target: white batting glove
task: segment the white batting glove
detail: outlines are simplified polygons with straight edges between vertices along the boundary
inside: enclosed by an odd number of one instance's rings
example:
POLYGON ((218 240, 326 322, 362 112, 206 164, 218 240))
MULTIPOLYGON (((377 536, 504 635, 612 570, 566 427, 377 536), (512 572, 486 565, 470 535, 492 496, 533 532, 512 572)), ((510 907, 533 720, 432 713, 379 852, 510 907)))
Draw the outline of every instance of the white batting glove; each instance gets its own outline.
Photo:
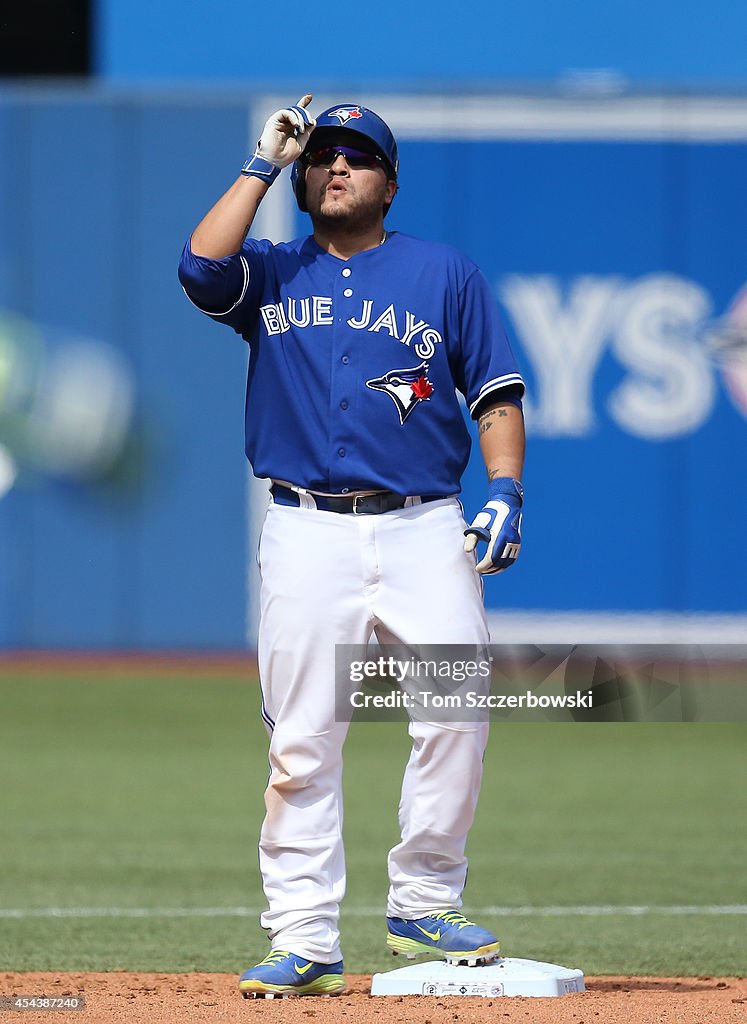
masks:
POLYGON ((516 561, 520 551, 523 490, 521 482, 509 477, 495 479, 490 483, 488 500, 465 533, 464 551, 473 552, 479 540, 487 543, 487 549, 483 557, 476 565, 477 572, 483 575, 502 572, 516 561))
POLYGON ((260 156, 277 167, 284 168, 296 160, 301 155, 316 124, 315 120, 310 116, 306 109, 312 100, 312 94, 305 94, 296 105, 277 111, 267 121, 257 146, 256 155, 260 156))
POLYGON ((283 168, 294 162, 301 155, 316 124, 306 109, 312 99, 312 94, 307 94, 299 100, 298 104, 277 111, 267 120, 253 156, 248 159, 242 168, 242 173, 246 176, 256 176, 271 184, 283 168))

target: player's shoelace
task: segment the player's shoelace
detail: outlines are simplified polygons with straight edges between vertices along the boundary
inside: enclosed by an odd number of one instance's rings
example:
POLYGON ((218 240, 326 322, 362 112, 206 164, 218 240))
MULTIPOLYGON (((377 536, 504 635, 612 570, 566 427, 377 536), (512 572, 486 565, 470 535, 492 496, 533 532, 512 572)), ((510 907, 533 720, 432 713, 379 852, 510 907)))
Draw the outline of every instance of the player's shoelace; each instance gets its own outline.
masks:
POLYGON ((293 956, 292 952, 280 950, 273 950, 261 961, 256 965, 254 969, 264 966, 277 966, 285 960, 293 956))
POLYGON ((474 923, 469 920, 460 913, 455 911, 443 911, 426 915, 428 918, 436 920, 443 921, 446 925, 460 928, 469 927, 477 927, 474 923))

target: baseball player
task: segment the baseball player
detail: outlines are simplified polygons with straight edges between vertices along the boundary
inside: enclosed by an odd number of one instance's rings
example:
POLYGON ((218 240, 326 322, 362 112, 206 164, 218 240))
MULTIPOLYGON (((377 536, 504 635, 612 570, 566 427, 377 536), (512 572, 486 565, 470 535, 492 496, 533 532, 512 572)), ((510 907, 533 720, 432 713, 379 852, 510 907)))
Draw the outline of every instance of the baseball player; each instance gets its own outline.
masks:
MULTIPOLYGON (((311 118, 310 95, 271 116, 241 174, 195 229, 183 252, 179 277, 190 300, 216 322, 229 325, 249 343, 245 447, 256 477, 271 479, 271 498, 259 545, 261 600, 258 657, 270 763, 258 857, 268 906, 260 921, 271 939, 271 953, 239 979, 242 994, 256 996, 336 994, 345 988, 338 919, 345 883, 341 798, 342 750, 348 723, 335 720, 335 644, 379 643, 488 645, 481 576, 511 567, 520 550, 524 435, 521 399, 524 388, 486 281, 473 262, 449 246, 419 240, 383 226, 397 190, 398 154, 393 134, 377 114, 358 103, 340 103, 311 118), (280 245, 246 237, 260 203, 282 169, 290 165, 296 202, 311 217, 312 234, 280 245), (489 481, 486 504, 467 529, 457 496, 471 446, 457 394, 462 394, 477 425, 489 481), (486 542, 479 561, 474 548, 486 542)), ((412 750, 405 772, 399 811, 401 838, 388 857, 387 943, 395 953, 435 955, 454 962, 481 964, 499 955, 499 940, 459 912, 467 868, 465 849, 480 786, 488 723, 411 721, 412 750)), ((460 189, 459 168, 454 166, 453 188, 460 189)))

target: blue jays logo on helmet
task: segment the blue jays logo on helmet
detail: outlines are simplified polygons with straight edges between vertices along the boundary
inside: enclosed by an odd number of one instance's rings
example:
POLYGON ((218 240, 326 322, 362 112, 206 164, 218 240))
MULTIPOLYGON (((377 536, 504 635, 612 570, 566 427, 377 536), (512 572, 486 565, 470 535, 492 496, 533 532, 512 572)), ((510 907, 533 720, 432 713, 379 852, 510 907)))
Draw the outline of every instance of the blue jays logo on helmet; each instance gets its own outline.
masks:
MULTIPOLYGON (((340 142, 340 132, 350 136, 350 145, 362 144, 361 137, 383 157, 389 177, 396 182, 399 166, 397 143, 387 123, 373 111, 359 104, 341 104, 328 108, 316 117, 316 124, 307 143, 307 150, 322 148, 334 142, 340 142)), ((302 157, 294 163, 291 173, 291 183, 299 208, 307 213, 305 198, 305 177, 302 157)))
POLYGON ((348 121, 361 118, 363 116, 359 106, 341 106, 334 110, 329 110, 326 116, 338 118, 341 125, 345 125, 348 121))
POLYGON ((434 390, 432 383, 428 379, 427 375, 429 364, 424 361, 419 366, 405 369, 394 369, 380 377, 372 379, 366 382, 366 386, 372 390, 381 391, 388 395, 393 401, 397 409, 401 425, 405 422, 417 405, 429 399, 434 390))

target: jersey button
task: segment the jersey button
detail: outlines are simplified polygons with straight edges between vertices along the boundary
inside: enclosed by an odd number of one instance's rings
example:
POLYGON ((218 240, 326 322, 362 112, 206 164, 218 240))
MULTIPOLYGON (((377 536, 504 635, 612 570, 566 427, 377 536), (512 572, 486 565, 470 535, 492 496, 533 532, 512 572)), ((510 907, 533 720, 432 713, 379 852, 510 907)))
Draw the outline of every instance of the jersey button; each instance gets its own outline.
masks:
POLYGON ((341 362, 346 365, 349 364, 350 360, 349 356, 344 354, 341 358, 341 362))
POLYGON ((344 290, 343 295, 346 297, 351 297, 353 294, 353 290, 349 288, 348 288, 344 290))
POLYGON ((338 449, 338 456, 342 458, 346 456, 346 450, 342 447, 338 449))
POLYGON ((348 409, 349 408, 349 404, 347 400, 342 400, 340 403, 340 408, 344 411, 348 409))
POLYGON ((349 488, 345 487, 341 489, 341 493, 344 494, 350 493, 349 492, 349 488))
POLYGON ((349 267, 345 267, 342 271, 342 276, 347 277, 351 276, 352 271, 349 267))

